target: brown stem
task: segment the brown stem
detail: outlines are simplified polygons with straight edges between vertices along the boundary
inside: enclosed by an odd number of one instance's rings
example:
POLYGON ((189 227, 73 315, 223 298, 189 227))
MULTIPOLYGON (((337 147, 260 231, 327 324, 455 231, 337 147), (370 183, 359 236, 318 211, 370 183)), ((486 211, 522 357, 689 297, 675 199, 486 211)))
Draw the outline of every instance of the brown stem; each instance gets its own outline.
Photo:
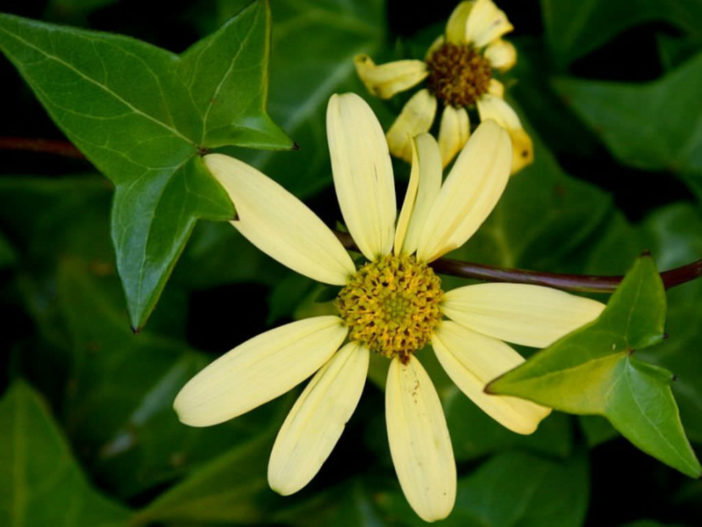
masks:
POLYGON ((11 150, 20 150, 47 153, 54 154, 77 159, 85 159, 84 155, 71 143, 66 141, 30 138, 8 137, 0 137, 0 149, 11 150))
MULTIPOLYGON (((612 293, 622 280, 624 276, 603 276, 564 274, 515 269, 508 269, 444 258, 440 258, 430 264, 436 272, 464 278, 478 279, 487 281, 520 283, 547 286, 564 290, 600 293, 612 293)), ((702 258, 686 265, 660 273, 665 289, 691 281, 702 276, 702 258)), ((335 233, 347 249, 358 250, 351 237, 346 233, 335 233)))

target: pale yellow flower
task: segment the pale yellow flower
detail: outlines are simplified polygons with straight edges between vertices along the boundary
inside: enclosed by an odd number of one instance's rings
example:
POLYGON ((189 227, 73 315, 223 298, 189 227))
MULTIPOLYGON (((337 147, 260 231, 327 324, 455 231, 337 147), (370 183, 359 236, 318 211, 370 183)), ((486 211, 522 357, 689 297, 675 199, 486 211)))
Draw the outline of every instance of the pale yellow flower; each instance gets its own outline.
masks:
POLYGON ((355 94, 344 94, 331 97, 327 113, 327 130, 335 189, 346 226, 367 263, 358 269, 333 232, 298 199, 263 174, 241 161, 217 153, 205 156, 205 164, 228 192, 238 212, 232 224, 257 247, 289 268, 323 283, 344 286, 336 301, 339 315, 320 316, 294 322, 264 333, 240 345, 208 365, 184 386, 173 404, 182 422, 194 426, 209 426, 234 418, 280 395, 314 374, 285 420, 277 436, 268 465, 269 486, 284 496, 298 491, 314 477, 334 447, 359 400, 365 382, 371 351, 390 358, 386 389, 386 420, 391 454, 403 493, 416 513, 427 522, 445 518, 452 510, 456 493, 456 469, 449 435, 439 397, 415 353, 429 343, 442 366, 460 389, 493 418, 517 433, 530 434, 551 410, 521 399, 484 394, 485 383, 524 361, 518 353, 500 339, 529 346, 543 347, 600 314, 602 304, 544 287, 508 284, 482 284, 458 288, 446 293, 428 263, 465 242, 476 231, 498 201, 509 178, 511 147, 507 132, 491 120, 481 124, 461 152, 443 183, 438 143, 426 133, 415 139, 410 183, 398 218, 391 160, 381 126, 367 104, 355 94))
POLYGON ((425 60, 402 60, 378 65, 366 54, 355 56, 355 64, 358 74, 370 93, 384 99, 414 87, 426 80, 426 85, 410 98, 387 133, 390 153, 407 161, 411 161, 411 139, 421 133, 429 131, 435 118, 439 104, 443 106, 438 139, 443 166, 447 165, 462 148, 471 133, 468 109, 476 108, 481 121, 493 119, 507 130, 511 138, 513 155, 511 172, 515 173, 533 161, 533 144, 516 113, 503 98, 505 88, 493 75, 493 70, 504 72, 516 64, 516 51, 513 45, 500 37, 513 29, 505 14, 490 0, 468 0, 460 3, 450 17, 444 34, 435 41, 426 53, 425 60))

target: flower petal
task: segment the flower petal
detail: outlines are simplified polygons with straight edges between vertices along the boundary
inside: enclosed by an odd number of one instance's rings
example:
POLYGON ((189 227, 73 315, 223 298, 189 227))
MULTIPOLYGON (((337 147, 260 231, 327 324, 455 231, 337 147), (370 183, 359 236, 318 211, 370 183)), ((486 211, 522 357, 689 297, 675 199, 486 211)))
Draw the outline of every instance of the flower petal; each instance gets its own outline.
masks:
POLYGON ((504 85, 499 81, 493 78, 488 82, 488 89, 487 93, 495 96, 503 99, 505 90, 504 85))
POLYGON ((248 240, 265 253, 297 272, 321 282, 344 286, 348 277, 355 272, 355 267, 347 252, 333 233, 307 206, 277 183, 246 163, 222 154, 209 154, 203 158, 207 167, 228 193, 236 208, 237 219, 231 222, 248 240))
POLYGON ((436 114, 437 102, 436 98, 430 94, 427 89, 422 89, 410 98, 403 108, 401 112, 386 134, 388 145, 392 154, 411 163, 411 139, 421 133, 428 132, 436 114))
POLYGON ((467 22, 469 15, 475 4, 475 2, 471 0, 466 0, 457 5, 451 14, 447 23, 445 34, 448 41, 454 44, 462 44, 466 43, 466 36, 467 22))
POLYGON ((332 451, 357 405, 363 390, 369 362, 369 350, 355 343, 349 343, 340 349, 316 374, 299 397, 289 413, 276 438, 268 465, 268 480, 272 489, 283 495, 289 495, 303 488, 317 473, 332 451))
POLYGON ((485 57, 490 63, 492 67, 502 72, 504 72, 510 69, 516 64, 517 58, 517 54, 516 49, 512 43, 498 38, 487 46, 484 53, 485 57))
POLYGON ((433 204, 431 211, 427 216, 418 243, 417 258, 422 261, 431 261, 460 246, 475 232, 495 206, 505 187, 508 180, 511 156, 509 137, 505 131, 494 122, 488 121, 480 124, 459 155, 433 204))
POLYGON ((483 390, 487 383, 525 361, 519 354, 504 342, 479 334, 450 321, 443 321, 434 333, 432 344, 436 355, 443 368, 459 389, 484 411, 502 425, 516 433, 529 434, 535 431, 540 421, 550 413, 550 409, 519 398, 486 394, 483 390))
POLYGON ((481 120, 493 119, 507 130, 511 139, 513 155, 511 173, 514 174, 533 161, 533 144, 530 137, 523 129, 520 119, 510 105, 501 98, 488 93, 481 96, 477 101, 477 105, 481 120))
POLYGON ((354 64, 360 78, 370 93, 383 99, 387 99, 398 93, 413 87, 427 77, 428 73, 426 62, 419 60, 400 60, 380 65, 376 65, 368 54, 359 54, 354 57, 354 64))
POLYGON ((332 95, 327 108, 327 133, 335 188, 342 214, 349 232, 362 253, 371 261, 380 256, 389 254, 393 246, 396 207, 393 172, 387 144, 380 124, 367 103, 356 94, 349 93, 341 95, 332 95))
POLYGON ((466 24, 466 41, 477 47, 482 47, 492 42, 513 29, 512 25, 507 18, 506 14, 496 6, 492 0, 476 0, 475 4, 469 14, 466 24))
POLYGON ((442 310, 446 316, 466 327, 486 335, 517 344, 541 348, 548 346, 563 336, 583 325, 596 319, 604 308, 603 304, 591 299, 570 294, 552 288, 533 285, 504 283, 487 283, 456 288, 445 294, 442 310))
POLYGON ((412 142, 413 152, 412 165, 409 184, 398 223, 395 242, 395 253, 411 254, 416 251, 418 236, 434 201, 439 192, 442 178, 439 149, 435 139, 430 134, 422 133, 415 137, 412 142))
POLYGON ((442 34, 434 40, 427 50, 425 54, 425 61, 428 61, 434 53, 436 51, 441 47, 442 47, 445 42, 445 38, 442 34))
POLYGON ((198 373, 181 389, 174 402, 174 407, 181 421, 189 426, 209 426, 234 418, 282 394, 301 382, 324 364, 343 342, 348 331, 337 316, 320 316, 291 323, 263 333, 245 342, 221 356, 198 373))
POLYGON ((389 369, 386 386, 386 423, 392 460, 403 492, 413 510, 425 521, 433 521, 446 518, 454 506, 456 491, 456 470, 450 438, 439 397, 428 375, 416 357, 410 356, 408 363, 403 365, 399 359, 392 359, 389 369))
POLYGON ((438 140, 439 148, 441 152, 442 164, 445 167, 463 147, 468 140, 470 135, 470 123, 468 114, 465 108, 455 108, 449 105, 444 108, 441 120, 438 140))

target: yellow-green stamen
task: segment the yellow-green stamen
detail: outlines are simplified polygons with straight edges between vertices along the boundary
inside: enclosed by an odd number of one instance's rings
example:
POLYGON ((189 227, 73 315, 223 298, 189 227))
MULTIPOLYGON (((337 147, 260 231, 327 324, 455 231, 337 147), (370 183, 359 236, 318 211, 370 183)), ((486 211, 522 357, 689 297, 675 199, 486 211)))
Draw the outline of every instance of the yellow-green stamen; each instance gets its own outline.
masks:
POLYGON ((387 255, 360 268, 338 295, 336 305, 342 318, 349 329, 349 338, 366 346, 371 350, 389 358, 397 357, 405 363, 411 354, 426 345, 442 317, 439 306, 443 296, 440 278, 424 263, 417 262, 414 256, 401 256, 387 255))
POLYGON ((427 65, 430 73, 427 79, 428 89, 438 98, 443 100, 446 104, 456 107, 471 106, 483 94, 487 92, 492 75, 492 69, 487 59, 473 47, 468 45, 458 45, 446 42, 434 51, 427 61, 427 65))

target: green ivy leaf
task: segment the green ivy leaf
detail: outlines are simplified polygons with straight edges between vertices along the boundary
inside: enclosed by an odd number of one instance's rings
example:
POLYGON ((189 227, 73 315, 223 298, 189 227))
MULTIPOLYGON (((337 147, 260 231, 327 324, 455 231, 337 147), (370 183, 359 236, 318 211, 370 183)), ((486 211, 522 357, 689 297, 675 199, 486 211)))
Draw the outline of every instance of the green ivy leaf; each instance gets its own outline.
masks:
POLYGON ((276 0, 274 7, 272 42, 270 113, 296 140, 300 147, 300 152, 237 152, 235 153, 281 183, 284 187, 298 196, 306 197, 332 182, 325 127, 327 103, 331 94, 346 91, 354 91, 365 96, 366 91, 357 77, 352 58, 359 53, 379 54, 385 38, 385 2, 381 0, 324 0, 316 1, 313 8, 307 3, 296 0, 276 0))
POLYGON ((0 402, 0 429, 4 431, 0 436, 0 523, 6 525, 71 527, 79 525, 102 527, 126 526, 131 515, 127 509, 107 499, 91 487, 72 456, 69 448, 53 420, 45 403, 33 389, 19 380, 9 390, 0 402))
POLYGON ((265 113, 270 22, 268 3, 258 0, 180 57, 167 51, 127 37, 51 25, 8 15, 0 15, 0 47, 21 73, 58 126, 116 186, 112 218, 112 237, 133 327, 140 328, 151 313, 197 220, 225 221, 234 217, 234 209, 223 188, 213 179, 198 156, 202 149, 231 144, 260 148, 291 148, 291 142, 265 113))
POLYGON ((702 4, 696 0, 582 0, 575 2, 564 2, 560 0, 543 0, 542 7, 547 40, 553 56, 561 67, 597 48, 625 29, 643 23, 655 21, 665 21, 688 33, 700 35, 700 27, 698 22, 702 17, 702 4))
POLYGON ((646 170, 670 171, 679 175, 702 199, 702 118, 699 113, 691 110, 699 107, 699 95, 702 91, 702 53, 698 53, 694 58, 656 81, 644 84, 633 84, 561 78, 554 81, 554 87, 581 118, 599 136, 615 157, 625 164, 646 170))
POLYGON ((633 351, 661 342, 665 317, 665 295, 661 280, 651 257, 642 257, 636 263, 611 298, 606 308, 597 320, 563 338, 531 358, 524 364, 496 379, 485 388, 491 393, 518 396, 570 413, 605 416, 617 430, 639 448, 691 477, 698 477, 702 470, 685 435, 670 385, 673 375, 665 369, 634 358, 633 351))

